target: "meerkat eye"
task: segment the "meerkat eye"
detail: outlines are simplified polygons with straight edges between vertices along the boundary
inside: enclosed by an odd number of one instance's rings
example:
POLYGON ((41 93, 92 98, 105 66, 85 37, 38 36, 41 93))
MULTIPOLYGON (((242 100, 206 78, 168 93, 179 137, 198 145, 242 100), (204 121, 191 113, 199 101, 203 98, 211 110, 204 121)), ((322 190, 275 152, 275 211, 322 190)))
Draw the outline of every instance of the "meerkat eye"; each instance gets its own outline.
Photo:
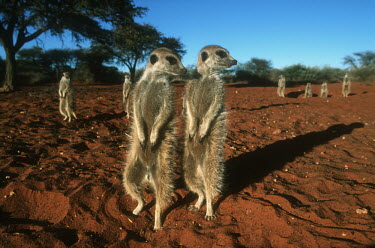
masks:
POLYGON ((224 58, 227 57, 227 53, 225 51, 221 50, 217 50, 216 53, 220 58, 224 58))
POLYGON ((151 54, 150 61, 153 66, 158 60, 158 57, 154 54, 152 56, 151 54))
POLYGON ((174 65, 177 64, 177 59, 176 59, 173 57, 167 56, 166 59, 170 64, 170 65, 174 65))
POLYGON ((202 52, 201 54, 201 58, 203 62, 207 60, 208 58, 208 53, 206 52, 202 52))

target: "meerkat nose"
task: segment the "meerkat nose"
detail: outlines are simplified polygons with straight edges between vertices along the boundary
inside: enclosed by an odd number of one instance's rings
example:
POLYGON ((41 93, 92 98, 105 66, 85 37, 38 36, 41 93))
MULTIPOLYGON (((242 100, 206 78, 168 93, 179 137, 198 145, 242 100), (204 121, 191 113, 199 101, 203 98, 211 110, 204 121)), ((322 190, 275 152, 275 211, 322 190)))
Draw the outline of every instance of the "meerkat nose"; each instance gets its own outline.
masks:
POLYGON ((234 60, 232 61, 233 65, 237 65, 237 60, 234 60))

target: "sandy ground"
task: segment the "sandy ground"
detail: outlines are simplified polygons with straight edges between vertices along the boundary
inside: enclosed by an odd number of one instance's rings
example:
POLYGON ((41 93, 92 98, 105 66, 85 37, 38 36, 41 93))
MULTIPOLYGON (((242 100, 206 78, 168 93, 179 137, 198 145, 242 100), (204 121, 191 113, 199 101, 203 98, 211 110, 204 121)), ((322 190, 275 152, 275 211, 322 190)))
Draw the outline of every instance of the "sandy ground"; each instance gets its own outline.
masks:
MULTIPOLYGON (((165 212, 164 228, 156 232, 152 230, 153 225, 154 205, 152 193, 146 191, 147 207, 137 218, 130 213, 137 205, 124 191, 121 180, 128 145, 127 140, 131 122, 121 110, 121 86, 88 86, 76 84, 76 112, 79 119, 70 123, 64 122, 58 111, 57 85, 51 86, 22 88, 18 91, 0 96, 0 247, 259 247, 369 247, 375 245, 375 111, 375 85, 353 82, 352 93, 347 99, 341 96, 341 87, 339 83, 329 85, 329 98, 303 98, 303 86, 286 88, 286 98, 278 98, 274 87, 250 87, 246 84, 233 83, 227 86, 228 131, 225 153, 227 177, 227 187, 225 192, 215 200, 216 218, 213 222, 204 221, 205 207, 199 212, 188 212, 188 205, 195 202, 196 196, 187 191, 180 177, 176 179, 176 189, 173 202, 165 212)), ((177 150, 181 156, 183 118, 181 112, 182 85, 176 85, 176 94, 180 145, 177 150)), ((176 170, 181 174, 181 160, 179 156, 176 161, 176 170)), ((319 94, 319 86, 313 84, 313 93, 319 94)))

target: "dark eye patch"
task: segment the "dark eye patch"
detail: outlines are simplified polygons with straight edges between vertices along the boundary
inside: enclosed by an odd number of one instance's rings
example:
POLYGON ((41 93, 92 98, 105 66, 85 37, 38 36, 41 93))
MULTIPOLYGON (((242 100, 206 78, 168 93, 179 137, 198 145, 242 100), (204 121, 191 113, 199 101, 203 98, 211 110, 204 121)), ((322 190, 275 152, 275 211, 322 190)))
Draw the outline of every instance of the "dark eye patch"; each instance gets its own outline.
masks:
POLYGON ((208 53, 206 52, 202 52, 201 55, 202 61, 204 61, 208 59, 208 53))
POLYGON ((151 54, 150 61, 153 66, 158 60, 158 57, 154 54, 152 56, 151 54))
POLYGON ((220 58, 224 58, 227 57, 227 53, 225 51, 221 50, 217 50, 216 53, 220 58))
POLYGON ((167 56, 166 59, 170 64, 170 65, 174 65, 177 64, 177 59, 173 57, 169 56, 167 56))

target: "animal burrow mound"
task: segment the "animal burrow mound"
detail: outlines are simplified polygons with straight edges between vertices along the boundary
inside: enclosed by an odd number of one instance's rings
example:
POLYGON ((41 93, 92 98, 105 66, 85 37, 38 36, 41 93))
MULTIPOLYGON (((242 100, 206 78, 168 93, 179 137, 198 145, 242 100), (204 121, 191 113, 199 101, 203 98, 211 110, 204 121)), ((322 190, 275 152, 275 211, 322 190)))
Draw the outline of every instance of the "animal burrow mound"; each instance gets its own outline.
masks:
POLYGON ((52 223, 53 224, 58 223, 64 219, 67 214, 70 207, 69 198, 60 193, 51 192, 45 191, 37 191, 29 189, 23 186, 10 190, 6 196, 6 198, 0 206, 1 210, 9 214, 11 218, 26 219, 37 221, 52 223))

